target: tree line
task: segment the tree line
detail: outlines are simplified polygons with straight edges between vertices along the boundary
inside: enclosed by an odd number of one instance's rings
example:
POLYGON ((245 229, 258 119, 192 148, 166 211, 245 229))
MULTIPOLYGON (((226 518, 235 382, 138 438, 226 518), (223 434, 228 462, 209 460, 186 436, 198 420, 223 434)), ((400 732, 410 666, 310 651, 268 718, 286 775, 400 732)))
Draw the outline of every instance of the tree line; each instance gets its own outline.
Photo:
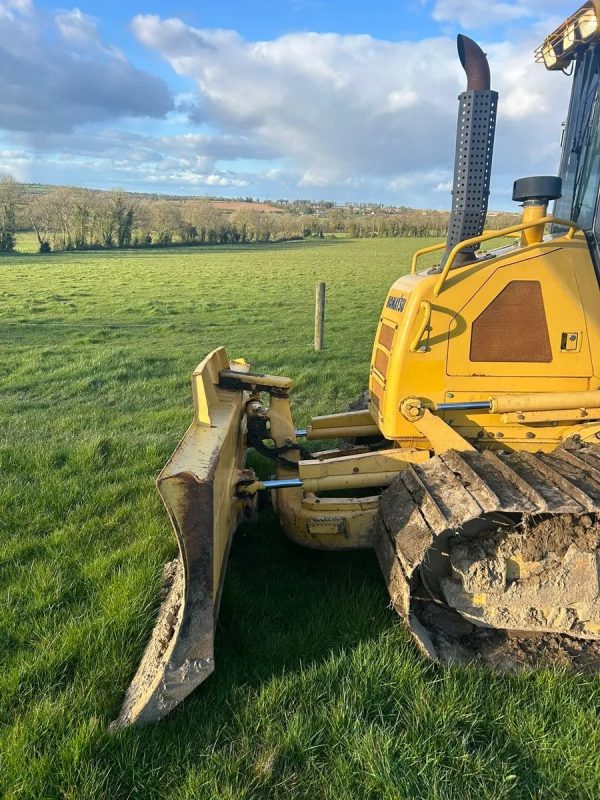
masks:
MULTIPOLYGON (((165 198, 132 194, 119 190, 103 191, 66 187, 56 187, 36 192, 7 176, 0 178, 0 251, 9 252, 16 248, 16 234, 21 231, 34 232, 40 252, 156 246, 259 243, 283 241, 343 233, 352 237, 445 236, 448 227, 449 213, 409 209, 358 211, 351 207, 324 206, 317 211, 303 204, 277 208, 265 204, 265 211, 257 210, 254 204, 228 212, 218 208, 207 198, 165 198)), ((488 227, 502 227, 516 221, 516 215, 503 214, 488 218, 488 227)))
MULTIPOLYGON (((403 237, 446 237, 449 225, 450 212, 430 211, 423 211, 409 209, 400 213, 380 213, 372 212, 368 215, 356 216, 349 217, 345 222, 343 230, 350 236, 354 238, 403 237)), ((486 221, 486 229, 497 230, 510 226, 520 222, 520 215, 507 213, 489 214, 486 221)))

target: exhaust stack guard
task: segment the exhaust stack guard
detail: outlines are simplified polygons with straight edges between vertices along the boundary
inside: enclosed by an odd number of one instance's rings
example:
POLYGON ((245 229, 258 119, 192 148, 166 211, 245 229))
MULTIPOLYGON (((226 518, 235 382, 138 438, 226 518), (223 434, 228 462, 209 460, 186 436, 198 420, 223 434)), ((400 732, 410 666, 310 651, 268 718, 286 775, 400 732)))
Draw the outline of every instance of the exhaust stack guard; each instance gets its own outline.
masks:
MULTIPOLYGON (((483 233, 488 204, 498 97, 498 93, 490 89, 490 71, 486 55, 472 39, 460 34, 457 38, 458 53, 467 77, 467 90, 459 95, 459 106, 454 174, 452 194, 452 206, 446 248, 441 263, 442 269, 454 247, 461 242, 483 233)), ((452 265, 457 267, 475 260, 474 252, 480 245, 469 245, 459 252, 452 265)))

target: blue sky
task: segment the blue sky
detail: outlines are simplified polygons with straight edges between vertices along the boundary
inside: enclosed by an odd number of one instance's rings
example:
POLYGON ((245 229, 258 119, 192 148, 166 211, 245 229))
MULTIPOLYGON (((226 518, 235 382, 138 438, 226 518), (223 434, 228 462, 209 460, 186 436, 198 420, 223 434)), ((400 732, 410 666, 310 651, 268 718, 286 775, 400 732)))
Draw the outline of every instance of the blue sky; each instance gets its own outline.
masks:
MULTIPOLYGON (((126 0, 122 2, 85 2, 77 2, 77 7, 100 20, 105 34, 112 30, 112 37, 125 47, 133 43, 126 32, 130 21, 137 14, 157 14, 162 17, 177 17, 195 28, 218 28, 235 29, 246 38, 257 40, 274 38, 295 31, 337 32, 347 34, 369 33, 378 38, 421 38, 431 31, 431 18, 426 4, 416 0, 407 3, 379 0, 376 5, 335 0, 273 0, 250 3, 246 0, 211 2, 205 1, 196 2, 177 0, 173 2, 126 0)), ((37 4, 50 12, 63 5, 45 1, 37 4)))
POLYGON ((458 94, 465 84, 455 50, 455 34, 462 31, 479 41, 488 53, 500 99, 491 206, 510 209, 512 181, 518 176, 557 172, 560 129, 566 110, 570 80, 561 74, 551 74, 533 63, 532 48, 577 6, 557 0, 416 0, 365 4, 335 0, 291 0, 198 2, 146 0, 55 2, 47 0, 0 0, 0 171, 30 181, 182 194, 369 201, 439 208, 449 207, 458 94))

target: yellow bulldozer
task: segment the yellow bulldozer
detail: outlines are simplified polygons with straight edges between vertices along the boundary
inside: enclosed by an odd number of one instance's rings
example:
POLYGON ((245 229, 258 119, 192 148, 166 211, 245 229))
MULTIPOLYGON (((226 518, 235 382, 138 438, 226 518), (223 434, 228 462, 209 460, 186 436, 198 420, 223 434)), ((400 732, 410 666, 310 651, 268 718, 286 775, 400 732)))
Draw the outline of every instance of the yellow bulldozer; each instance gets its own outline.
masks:
POLYGON ((214 634, 228 553, 237 524, 254 513, 258 496, 270 493, 286 536, 307 547, 328 550, 375 548, 394 607, 405 621, 422 653, 433 660, 496 664, 508 639, 529 664, 547 647, 567 653, 586 646, 597 661, 600 657, 600 203, 600 0, 582 6, 542 43, 535 56, 550 70, 573 70, 572 93, 563 141, 560 177, 540 176, 515 180, 513 199, 523 205, 522 221, 506 229, 485 233, 498 95, 491 89, 489 64, 481 48, 468 37, 458 36, 458 53, 467 77, 467 90, 460 94, 452 207, 447 242, 415 251, 409 271, 390 288, 375 334, 366 407, 312 419, 306 430, 296 430, 290 412, 291 379, 253 372, 243 359, 231 361, 222 347, 209 354, 192 374, 194 422, 156 480, 179 544, 179 557, 170 570, 169 585, 150 643, 128 690, 116 726, 154 722, 164 717, 214 670, 214 634), (260 481, 245 463, 250 447, 272 461, 273 479, 260 481), (338 449, 306 450, 301 441, 342 441, 338 449), (440 252, 437 266, 421 269, 422 255, 440 252), (495 239, 500 246, 478 254, 481 244, 495 239), (555 200, 553 216, 546 209, 555 200))

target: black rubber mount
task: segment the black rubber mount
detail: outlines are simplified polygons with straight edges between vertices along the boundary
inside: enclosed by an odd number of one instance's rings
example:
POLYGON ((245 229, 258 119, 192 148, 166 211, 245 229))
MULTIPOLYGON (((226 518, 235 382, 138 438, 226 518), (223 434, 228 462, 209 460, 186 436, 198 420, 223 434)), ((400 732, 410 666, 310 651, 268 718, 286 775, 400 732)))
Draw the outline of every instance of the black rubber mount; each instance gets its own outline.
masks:
POLYGON ((533 176, 519 179, 514 182, 512 200, 519 202, 538 201, 542 204, 547 204, 550 200, 554 200, 560 198, 562 194, 562 178, 555 176, 533 176))

